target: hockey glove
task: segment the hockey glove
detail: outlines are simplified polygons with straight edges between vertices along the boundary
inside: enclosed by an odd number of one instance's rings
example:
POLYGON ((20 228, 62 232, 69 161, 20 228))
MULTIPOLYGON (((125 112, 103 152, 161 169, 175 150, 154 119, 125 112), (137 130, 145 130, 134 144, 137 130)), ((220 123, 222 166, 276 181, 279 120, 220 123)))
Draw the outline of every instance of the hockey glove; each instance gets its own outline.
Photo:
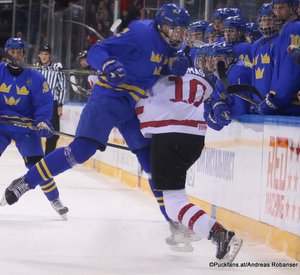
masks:
POLYGON ((122 63, 121 63, 117 60, 114 58, 108 58, 104 63, 102 67, 102 70, 107 80, 107 82, 113 86, 118 86, 125 82, 124 81, 126 73, 125 69, 122 63))
POLYGON ((52 136, 54 132, 54 128, 53 128, 51 123, 49 122, 51 121, 46 120, 40 121, 42 120, 38 120, 34 122, 33 125, 37 127, 37 134, 41 137, 43 137, 48 138, 52 136))
POLYGON ((204 118, 206 122, 207 125, 211 128, 217 131, 219 131, 224 127, 220 125, 215 121, 213 111, 212 104, 213 106, 213 99, 211 98, 209 98, 204 101, 204 118))
POLYGON ((221 101, 218 101, 214 103, 213 108, 214 118, 216 122, 217 123, 222 126, 226 126, 226 125, 230 124, 231 120, 231 109, 225 102, 221 101))
POLYGON ((278 109, 279 109, 282 104, 276 101, 273 94, 269 93, 268 95, 267 93, 265 100, 259 103, 257 112, 262 115, 272 114, 276 113, 278 109))
POLYGON ((171 72, 171 74, 178 76, 184 76, 189 66, 189 61, 186 56, 182 53, 170 58, 169 64, 169 68, 171 72))

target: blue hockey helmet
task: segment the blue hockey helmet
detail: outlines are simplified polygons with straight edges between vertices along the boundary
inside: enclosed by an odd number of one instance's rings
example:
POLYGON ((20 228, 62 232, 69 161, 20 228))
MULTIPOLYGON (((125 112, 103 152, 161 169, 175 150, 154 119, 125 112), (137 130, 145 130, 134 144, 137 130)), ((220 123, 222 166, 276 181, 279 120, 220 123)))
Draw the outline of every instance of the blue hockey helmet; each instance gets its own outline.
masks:
POLYGON ((251 41, 255 41, 259 39, 262 35, 261 31, 260 33, 259 25, 255 22, 248 22, 250 23, 246 23, 245 30, 245 34, 249 37, 251 41))
POLYGON ((226 13, 226 8, 220 8, 216 10, 215 10, 212 15, 212 21, 217 20, 224 20, 228 17, 226 13))
POLYGON ((266 3, 262 5, 258 12, 258 16, 259 30, 262 34, 262 35, 266 37, 270 37, 272 36, 279 31, 281 23, 277 18, 274 13, 272 3, 266 3), (264 23, 264 17, 272 18, 271 25, 270 22, 264 23))
POLYGON ((198 22, 193 22, 193 23, 189 25, 188 30, 190 32, 203 32, 203 34, 205 30, 209 24, 207 21, 196 21, 198 22))
POLYGON ((224 29, 229 28, 234 28, 241 31, 244 31, 246 23, 244 19, 242 17, 238 16, 231 16, 227 18, 226 19, 224 22, 224 29))
POLYGON ((265 3, 265 5, 264 3, 258 11, 258 17, 265 16, 270 16, 274 15, 272 3, 265 3))
POLYGON ((5 51, 9 50, 10 49, 23 49, 24 53, 26 49, 26 44, 24 40, 20 38, 9 38, 6 42, 4 47, 5 51))
POLYGON ((234 56, 233 49, 233 44, 226 42, 222 42, 220 43, 216 43, 212 46, 211 51, 211 56, 228 56, 232 57, 234 56))
POLYGON ((189 14, 187 10, 177 4, 166 4, 161 7, 158 10, 155 17, 155 22, 157 26, 161 26, 165 24, 166 24, 172 27, 188 27, 189 24, 191 19, 189 14))
POLYGON ((206 34, 204 35, 210 35, 216 32, 216 30, 213 24, 214 23, 210 23, 206 28, 204 33, 206 34))

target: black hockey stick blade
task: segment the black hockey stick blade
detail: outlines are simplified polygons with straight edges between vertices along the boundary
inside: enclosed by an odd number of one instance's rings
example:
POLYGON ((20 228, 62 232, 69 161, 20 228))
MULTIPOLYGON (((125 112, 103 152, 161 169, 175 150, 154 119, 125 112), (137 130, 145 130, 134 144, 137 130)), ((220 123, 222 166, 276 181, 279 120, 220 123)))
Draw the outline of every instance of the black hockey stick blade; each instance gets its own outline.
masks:
POLYGON ((224 61, 219 61, 217 64, 217 71, 220 79, 225 89, 227 89, 227 88, 229 85, 227 78, 227 72, 224 61))
POLYGON ((235 85, 231 85, 227 87, 226 91, 230 94, 241 94, 246 92, 251 93, 256 95, 262 100, 264 100, 264 98, 260 92, 253 86, 245 84, 237 84, 235 85))

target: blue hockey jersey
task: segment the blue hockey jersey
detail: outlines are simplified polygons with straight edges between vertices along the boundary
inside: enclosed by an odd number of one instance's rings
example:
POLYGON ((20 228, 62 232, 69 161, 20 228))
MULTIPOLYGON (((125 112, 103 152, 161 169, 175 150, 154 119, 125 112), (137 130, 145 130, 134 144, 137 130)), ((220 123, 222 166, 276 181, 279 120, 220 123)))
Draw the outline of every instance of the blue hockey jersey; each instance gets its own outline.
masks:
POLYGON ((275 64, 270 93, 274 94, 274 100, 277 104, 279 108, 279 113, 285 115, 300 115, 300 103, 297 97, 297 94, 300 89, 300 66, 295 63, 291 55, 287 51, 287 49, 290 44, 294 44, 300 46, 300 24, 299 20, 294 22, 286 23, 283 27, 280 33, 278 40, 278 46, 275 52, 275 64))
POLYGON ((93 90, 97 92, 99 86, 106 87, 105 91, 101 90, 101 92, 109 93, 112 97, 126 94, 132 99, 136 101, 145 95, 145 90, 152 87, 164 70, 168 70, 168 65, 169 57, 177 51, 174 48, 170 47, 162 37, 156 28, 153 20, 138 20, 132 22, 127 29, 120 33, 94 45, 89 51, 87 60, 91 67, 101 71, 103 63, 110 57, 114 57, 124 65, 126 72, 125 83, 117 87, 112 87, 105 81, 105 77, 100 77, 93 90))
MULTIPOLYGON (((214 101, 225 101, 227 105, 231 106, 231 118, 235 118, 243 114, 249 113, 250 104, 244 100, 232 94, 230 95, 225 92, 225 88, 221 80, 217 78, 213 92, 211 96, 214 101)), ((227 75, 227 80, 229 85, 240 84, 244 84, 251 85, 251 68, 245 65, 244 61, 239 60, 229 68, 227 75)), ((247 95, 246 93, 244 94, 251 98, 251 95, 247 95)))
MULTIPOLYGON (((0 117, 3 119, 12 119, 18 121, 31 123, 35 120, 51 120, 53 111, 53 97, 48 85, 43 75, 36 70, 24 69, 20 75, 16 77, 10 74, 6 63, 0 63, 0 117)), ((24 129, 17 127, 9 127, 9 129, 15 132, 24 132, 24 129)))
MULTIPOLYGON (((259 92, 264 96, 270 91, 270 86, 272 79, 275 57, 275 48, 278 47, 278 34, 270 38, 265 38, 263 37, 254 42, 252 48, 252 54, 253 58, 252 65, 253 63, 252 72, 252 85, 256 87, 259 92)), ((261 99, 254 98, 259 101, 261 99)))

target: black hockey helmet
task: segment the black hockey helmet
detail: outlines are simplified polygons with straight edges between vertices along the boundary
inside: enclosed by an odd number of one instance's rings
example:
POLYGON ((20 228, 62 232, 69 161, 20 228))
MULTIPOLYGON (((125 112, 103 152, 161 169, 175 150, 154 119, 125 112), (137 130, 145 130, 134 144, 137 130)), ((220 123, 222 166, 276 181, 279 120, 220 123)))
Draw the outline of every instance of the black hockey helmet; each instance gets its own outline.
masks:
POLYGON ((51 53, 52 49, 51 51, 51 48, 49 44, 45 44, 41 46, 40 45, 39 52, 46 52, 51 53))
POLYGON ((78 60, 82 58, 86 58, 88 54, 88 51, 86 50, 83 51, 78 53, 77 58, 78 60))

